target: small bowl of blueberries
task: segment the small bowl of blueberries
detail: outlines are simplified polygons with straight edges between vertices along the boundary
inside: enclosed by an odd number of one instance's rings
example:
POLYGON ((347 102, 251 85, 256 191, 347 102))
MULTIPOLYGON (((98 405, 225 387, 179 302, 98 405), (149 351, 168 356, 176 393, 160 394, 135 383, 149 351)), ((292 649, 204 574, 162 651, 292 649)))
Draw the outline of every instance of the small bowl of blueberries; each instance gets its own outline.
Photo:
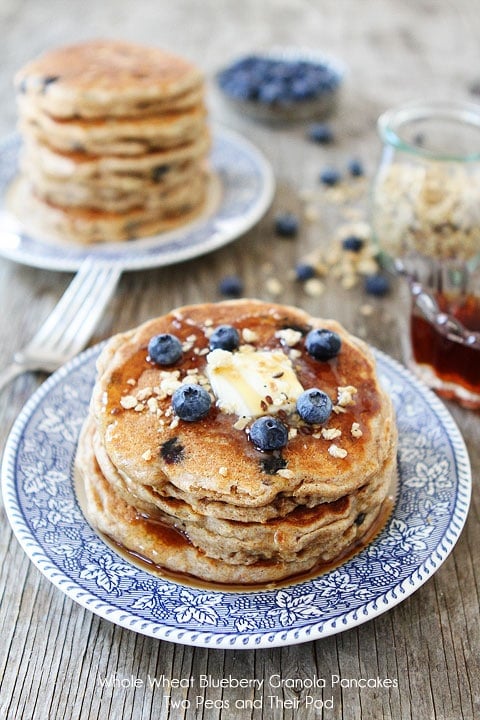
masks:
POLYGON ((288 122, 326 117, 332 113, 337 103, 339 91, 344 75, 344 69, 338 61, 327 57, 313 50, 294 47, 273 48, 268 51, 248 54, 235 60, 217 73, 216 79, 218 87, 222 95, 235 110, 255 120, 270 122, 288 122))

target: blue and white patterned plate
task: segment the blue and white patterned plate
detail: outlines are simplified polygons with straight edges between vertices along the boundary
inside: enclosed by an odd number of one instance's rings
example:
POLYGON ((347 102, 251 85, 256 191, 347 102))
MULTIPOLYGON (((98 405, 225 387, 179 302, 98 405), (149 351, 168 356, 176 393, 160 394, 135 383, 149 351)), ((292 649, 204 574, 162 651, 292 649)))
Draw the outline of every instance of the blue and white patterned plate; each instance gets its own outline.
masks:
POLYGON ((275 590, 242 592, 199 589, 158 578, 131 564, 104 543, 85 521, 76 498, 71 470, 79 431, 87 412, 99 347, 94 347, 80 355, 49 378, 25 406, 13 428, 6 447, 2 469, 3 491, 7 513, 14 531, 28 556, 50 581, 71 598, 98 615, 121 626, 157 638, 192 645, 220 648, 255 648, 293 644, 321 638, 354 627, 390 609, 413 593, 437 570, 455 545, 466 519, 471 494, 471 475, 468 456, 460 432, 442 403, 397 362, 377 351, 378 368, 382 381, 392 394, 397 413, 400 437, 399 452, 400 482, 396 507, 386 527, 368 547, 341 566, 319 577, 275 590))
POLYGON ((240 135, 218 127, 213 133, 213 143, 210 158, 212 173, 209 196, 203 214, 189 224, 168 232, 142 239, 94 246, 84 246, 50 241, 31 235, 23 229, 21 224, 7 209, 5 199, 8 187, 17 174, 20 140, 18 136, 12 136, 0 142, 0 254, 14 261, 36 267, 60 271, 76 271, 88 255, 111 264, 119 264, 123 270, 137 270, 172 264, 208 253, 234 240, 251 228, 264 215, 272 200, 275 186, 272 168, 260 151, 240 135))

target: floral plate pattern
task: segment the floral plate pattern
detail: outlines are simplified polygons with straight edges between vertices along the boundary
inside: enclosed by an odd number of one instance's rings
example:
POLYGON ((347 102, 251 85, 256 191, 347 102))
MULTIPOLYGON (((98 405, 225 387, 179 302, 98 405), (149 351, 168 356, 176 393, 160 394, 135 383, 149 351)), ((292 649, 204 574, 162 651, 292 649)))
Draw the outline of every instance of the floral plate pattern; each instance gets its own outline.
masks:
POLYGON ((224 648, 253 648, 289 645, 325 637, 354 627, 390 609, 413 593, 435 572, 450 553, 463 528, 470 502, 471 474, 467 452, 458 428, 440 400, 397 362, 376 350, 379 375, 393 397, 399 429, 399 488, 395 508, 385 528, 369 546, 341 566, 317 578, 274 590, 239 592, 199 589, 156 577, 119 556, 87 525, 77 501, 71 472, 79 431, 86 414, 95 376, 98 345, 76 357, 47 380, 21 411, 8 439, 2 467, 3 494, 10 523, 25 552, 48 579, 73 600, 93 612, 121 626, 157 638, 197 646, 224 648))
POLYGON ((158 235, 133 241, 86 246, 48 241, 25 232, 20 222, 8 211, 5 200, 8 187, 17 174, 19 153, 21 142, 19 136, 11 136, 0 142, 0 255, 20 263, 51 270, 76 271, 88 255, 111 265, 119 264, 123 270, 138 270, 177 263, 212 251, 234 240, 251 228, 265 213, 272 201, 275 183, 271 166, 258 149, 240 135, 217 127, 213 132, 210 160, 212 180, 205 210, 200 217, 187 225, 158 235))

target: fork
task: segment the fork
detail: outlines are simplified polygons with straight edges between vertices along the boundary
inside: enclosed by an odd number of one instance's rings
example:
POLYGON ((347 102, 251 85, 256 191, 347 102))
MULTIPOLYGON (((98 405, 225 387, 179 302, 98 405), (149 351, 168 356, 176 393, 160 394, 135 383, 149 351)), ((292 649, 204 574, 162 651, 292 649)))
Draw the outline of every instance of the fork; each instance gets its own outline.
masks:
POLYGON ((87 257, 82 264, 69 286, 51 313, 35 335, 24 348, 15 353, 13 361, 0 375, 0 392, 8 382, 24 372, 38 370, 51 373, 70 359, 84 348, 91 337, 107 303, 113 295, 122 271, 119 266, 111 267, 87 257))

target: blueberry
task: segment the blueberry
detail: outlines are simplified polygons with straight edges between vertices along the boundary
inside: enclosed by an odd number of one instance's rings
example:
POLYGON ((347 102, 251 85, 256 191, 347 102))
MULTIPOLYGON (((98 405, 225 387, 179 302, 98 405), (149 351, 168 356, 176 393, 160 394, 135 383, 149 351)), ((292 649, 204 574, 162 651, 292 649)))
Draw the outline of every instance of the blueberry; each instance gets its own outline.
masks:
POLYGON ((315 359, 325 361, 335 357, 340 352, 341 344, 341 338, 336 332, 326 329, 313 329, 307 335, 305 341, 305 346, 308 353, 315 359))
POLYGON ((320 174, 320 181, 325 185, 329 186, 333 186, 339 183, 341 179, 341 175, 337 169, 330 167, 326 167, 320 174))
POLYGON ((148 353, 152 361, 159 365, 171 365, 178 361, 182 355, 182 346, 179 340, 176 336, 169 333, 164 333, 152 337, 148 344, 148 353))
POLYGON ((228 95, 235 99, 248 100, 257 100, 266 104, 299 102, 330 92, 336 88, 340 81, 340 75, 324 64, 301 60, 297 61, 270 58, 252 55, 241 58, 220 72, 217 77, 220 88, 228 95))
POLYGON ((218 287, 220 294, 227 297, 236 298, 241 296, 244 288, 242 280, 238 276, 234 275, 230 275, 224 277, 220 282, 218 287))
POLYGON ((297 280, 301 281, 305 281, 314 277, 316 273, 315 269, 312 265, 305 263, 298 263, 295 269, 295 276, 297 280))
POLYGON ((297 236, 299 229, 299 220, 293 213, 287 212, 279 215, 275 218, 275 231, 278 236, 291 238, 297 236))
POLYGON ((175 413, 181 420, 191 422, 196 421, 206 416, 211 406, 211 399, 208 393, 202 386, 195 384, 182 384, 174 393, 172 397, 172 406, 175 413))
POLYGON ((299 101, 308 99, 312 98, 315 94, 316 88, 312 84, 308 76, 304 77, 301 77, 293 80, 291 84, 290 93, 293 100, 299 101))
POLYGON ((352 235, 345 238, 342 242, 342 246, 344 250, 352 251, 356 253, 360 251, 364 245, 364 240, 358 236, 352 235))
POLYGON ((390 290, 390 283, 388 277, 382 274, 378 273, 373 275, 367 276, 365 280, 365 290, 368 294, 380 297, 385 296, 390 290))
POLYGON ((305 422, 312 423, 325 423, 328 419, 332 411, 332 402, 329 396, 322 390, 315 388, 310 388, 302 393, 297 400, 296 408, 300 416, 305 422))
POLYGON ((231 351, 235 350, 239 347, 240 341, 240 335, 236 328, 230 325, 221 325, 216 328, 211 335, 209 341, 209 345, 211 350, 219 348, 224 350, 231 351))
POLYGON ((351 176, 356 177, 360 177, 364 175, 364 168, 362 162, 358 159, 354 158, 349 161, 348 165, 348 169, 351 176))
POLYGON ((167 164, 163 164, 153 168, 151 172, 151 178, 154 183, 159 183, 164 177, 166 173, 170 170, 170 166, 167 164))
POLYGON ((288 428, 278 418, 270 416, 263 416, 254 421, 250 428, 250 439, 255 447, 259 450, 266 451, 279 449, 283 447, 287 444, 288 436, 288 428))
POLYGON ((260 86, 258 92, 258 98, 259 100, 268 104, 272 104, 279 101, 279 100, 283 99, 285 90, 283 83, 276 81, 271 81, 260 86))
POLYGON ((329 144, 333 141, 334 137, 333 131, 329 125, 324 123, 313 123, 308 129, 307 133, 307 137, 312 141, 319 144, 329 144))

